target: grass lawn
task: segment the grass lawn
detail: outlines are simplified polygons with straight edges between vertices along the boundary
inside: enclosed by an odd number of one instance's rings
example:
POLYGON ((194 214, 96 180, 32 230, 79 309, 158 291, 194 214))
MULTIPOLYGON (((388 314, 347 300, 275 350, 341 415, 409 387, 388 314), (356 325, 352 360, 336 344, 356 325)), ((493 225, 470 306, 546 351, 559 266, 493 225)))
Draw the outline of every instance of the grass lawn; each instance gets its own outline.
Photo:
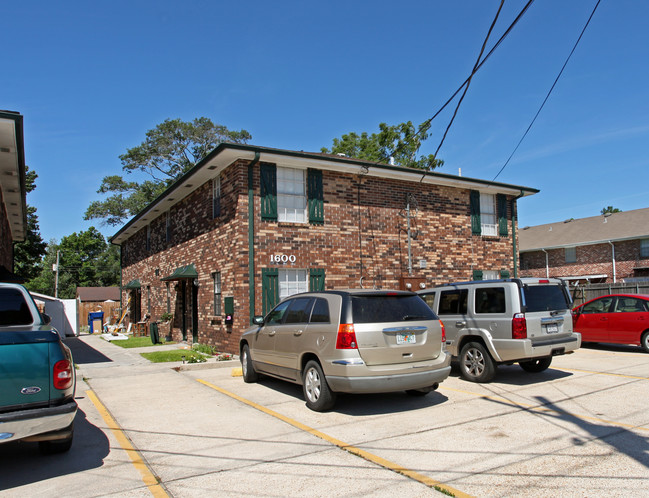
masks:
POLYGON ((154 363, 167 362, 180 362, 185 356, 185 361, 188 362, 191 357, 200 358, 206 358, 206 355, 190 350, 177 349, 179 350, 164 351, 144 353, 140 353, 142 357, 154 363))
MULTIPOLYGON (((115 345, 125 348, 129 348, 148 347, 154 345, 150 337, 130 337, 126 340, 110 341, 115 345)), ((173 344, 173 342, 164 342, 164 339, 162 339, 162 343, 155 345, 173 344)))

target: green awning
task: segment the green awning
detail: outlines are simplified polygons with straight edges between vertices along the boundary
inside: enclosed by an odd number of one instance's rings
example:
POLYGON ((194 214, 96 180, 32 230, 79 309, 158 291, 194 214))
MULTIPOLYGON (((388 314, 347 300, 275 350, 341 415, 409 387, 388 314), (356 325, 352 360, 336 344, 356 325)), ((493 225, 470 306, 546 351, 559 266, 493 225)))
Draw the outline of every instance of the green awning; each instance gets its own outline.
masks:
POLYGON ((122 288, 126 289, 139 289, 141 288, 141 284, 139 280, 140 279, 136 279, 132 280, 122 288))
POLYGON ((196 270, 194 264, 190 264, 178 268, 170 275, 161 279, 163 281, 171 281, 185 279, 195 279, 199 277, 196 270))

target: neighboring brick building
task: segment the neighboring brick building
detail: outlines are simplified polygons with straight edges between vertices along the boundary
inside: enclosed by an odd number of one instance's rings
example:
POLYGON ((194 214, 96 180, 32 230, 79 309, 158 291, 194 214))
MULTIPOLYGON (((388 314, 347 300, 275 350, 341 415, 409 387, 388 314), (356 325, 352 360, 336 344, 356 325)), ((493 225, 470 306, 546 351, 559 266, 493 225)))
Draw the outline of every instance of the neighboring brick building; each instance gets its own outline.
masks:
POLYGON ((228 352, 236 352, 241 332, 248 327, 254 315, 265 314, 284 296, 311 289, 370 288, 418 288, 448 281, 516 274, 516 198, 537 193, 535 189, 356 160, 344 157, 223 143, 118 232, 110 241, 122 247, 123 301, 130 299, 130 320, 138 321, 148 314, 157 321, 165 311, 174 314, 173 329, 174 338, 210 344, 228 352))
POLYGON ((547 276, 564 278, 572 283, 609 283, 636 278, 649 277, 649 208, 635 210, 524 228, 519 231, 520 243, 521 275, 543 277, 547 276))
POLYGON ((23 118, 20 114, 10 111, 0 111, 0 277, 3 281, 14 280, 20 280, 18 276, 12 274, 13 268, 13 243, 23 241, 26 236, 27 223, 26 216, 26 202, 25 179, 26 170, 24 155, 23 118))

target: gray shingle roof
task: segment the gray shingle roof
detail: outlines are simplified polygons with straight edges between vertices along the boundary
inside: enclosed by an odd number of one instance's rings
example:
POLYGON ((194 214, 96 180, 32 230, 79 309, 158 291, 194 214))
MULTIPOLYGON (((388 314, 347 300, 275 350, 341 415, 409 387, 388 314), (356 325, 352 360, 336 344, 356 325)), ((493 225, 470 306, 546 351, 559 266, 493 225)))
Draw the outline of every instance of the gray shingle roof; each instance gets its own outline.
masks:
POLYGON ((631 211, 615 213, 606 216, 602 215, 562 222, 526 227, 519 229, 519 242, 520 252, 527 252, 535 250, 600 243, 610 241, 649 238, 649 207, 631 211))

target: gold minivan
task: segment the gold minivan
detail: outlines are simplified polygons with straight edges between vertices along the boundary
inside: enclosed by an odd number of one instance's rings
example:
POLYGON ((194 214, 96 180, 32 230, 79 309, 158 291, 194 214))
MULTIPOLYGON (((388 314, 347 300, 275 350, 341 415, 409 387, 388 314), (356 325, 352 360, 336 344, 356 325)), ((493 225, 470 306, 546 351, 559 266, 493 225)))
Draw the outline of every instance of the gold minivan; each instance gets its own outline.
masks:
POLYGON ((325 411, 332 408, 336 400, 336 393, 378 393, 405 390, 409 395, 422 396, 435 389, 450 374, 450 357, 444 346, 446 339, 443 326, 435 314, 417 294, 404 291, 347 290, 304 293, 291 296, 279 303, 266 317, 256 316, 252 327, 243 334, 240 343, 240 355, 244 382, 256 382, 260 373, 302 385, 307 406, 314 411, 325 411))

